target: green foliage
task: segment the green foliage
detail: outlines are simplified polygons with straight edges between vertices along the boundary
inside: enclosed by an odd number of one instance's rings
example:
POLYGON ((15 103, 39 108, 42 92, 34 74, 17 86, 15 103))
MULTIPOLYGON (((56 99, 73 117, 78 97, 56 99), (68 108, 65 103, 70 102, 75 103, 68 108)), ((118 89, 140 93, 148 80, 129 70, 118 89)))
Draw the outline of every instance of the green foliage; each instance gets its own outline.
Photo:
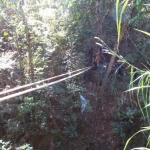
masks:
POLYGON ((146 17, 149 12, 148 13, 148 9, 147 5, 144 4, 148 1, 146 1, 136 0, 134 5, 135 11, 135 12, 134 16, 130 19, 129 23, 132 24, 133 24, 139 21, 139 20, 143 20, 145 17, 146 19, 146 17))
POLYGON ((16 61, 12 60, 13 54, 12 52, 7 52, 9 53, 1 53, 0 62, 1 63, 0 70, 2 71, 3 70, 7 70, 12 69, 14 64, 16 63, 14 62, 16 61))
POLYGON ((5 142, 1 140, 0 141, 0 150, 8 150, 10 143, 11 142, 5 142))
POLYGON ((24 145, 16 148, 16 150, 33 150, 33 147, 29 147, 31 146, 28 144, 24 144, 24 145))
POLYGON ((11 144, 9 143, 11 142, 5 142, 2 140, 0 140, 0 150, 9 150, 7 149, 12 150, 33 150, 32 146, 31 148, 29 144, 25 144, 21 146, 17 147, 15 147, 11 144))
MULTIPOLYGON (((80 129, 84 130, 87 126, 77 117, 76 113, 80 113, 80 101, 79 96, 77 92, 83 89, 79 85, 77 86, 76 80, 72 80, 53 86, 53 87, 41 90, 42 91, 32 93, 32 96, 27 96, 22 99, 19 99, 19 103, 15 108, 10 110, 12 111, 9 113, 8 112, 10 105, 5 112, 7 112, 7 115, 1 111, 2 118, 1 119, 5 124, 5 128, 11 129, 8 134, 6 139, 12 141, 12 143, 15 143, 17 139, 21 137, 24 133, 26 131, 29 136, 33 137, 40 136, 40 134, 47 134, 52 137, 55 144, 55 148, 60 148, 68 146, 67 142, 72 141, 79 137, 80 129), (15 114, 11 117, 9 117, 10 114, 15 114)), ((26 144, 19 149, 24 148, 28 148, 26 144)), ((31 140, 30 144, 34 145, 31 140)), ((18 99, 16 102, 18 103, 18 99)))
MULTIPOLYGON (((137 68, 131 65, 134 68, 131 68, 131 78, 130 87, 129 91, 132 92, 133 90, 137 90, 138 99, 138 103, 143 114, 144 116, 145 114, 148 121, 148 125, 149 123, 149 109, 146 108, 143 112, 143 110, 141 104, 145 103, 144 104, 146 107, 149 102, 147 102, 147 100, 149 101, 149 83, 150 85, 149 78, 149 71, 148 67, 145 66, 147 65, 144 65, 146 69, 145 70, 141 69, 139 69, 139 65, 137 68), (133 83, 137 82, 138 79, 138 85, 139 86, 135 87, 136 85, 133 83), (137 76, 137 73, 139 75, 138 77, 135 77, 135 75, 137 76), (140 100, 141 96, 142 94, 142 100, 140 100), (136 71, 134 72, 132 71, 136 69, 136 71), (142 74, 140 76, 138 73, 142 74)), ((134 6, 137 11, 137 16, 131 20, 134 20, 136 18, 136 20, 141 19, 140 16, 141 10, 144 10, 145 5, 144 7, 142 4, 143 1, 139 0, 135 0, 136 4, 134 6)), ((145 130, 141 130, 129 138, 126 144, 124 149, 126 149, 128 144, 132 137, 133 137, 138 133, 145 130)), ((121 136, 125 137, 125 135, 122 131, 122 126, 121 129, 118 127, 120 130, 121 131, 115 130, 115 133, 121 133, 121 136)), ((129 117, 129 123, 133 123, 136 121, 132 121, 133 117, 131 116, 135 114, 133 112, 133 109, 131 114, 129 113, 131 117, 131 121, 129 117)), ((117 24, 118 38, 120 35, 120 29, 118 27, 118 20, 117 19, 117 24)), ((136 29, 139 31, 148 35, 150 35, 147 32, 136 29)), ((118 6, 116 9, 116 14, 119 15, 118 10, 118 6)), ((119 1, 118 2, 117 0, 116 5, 118 5, 119 1)), ((120 116, 118 117, 122 116, 120 114, 116 116, 120 116)), ((145 46, 147 44, 145 44, 141 46, 145 46)), ((124 2, 128 2, 127 0, 124 2)), ((142 17, 143 18, 144 18, 143 14, 142 17)), ((148 62, 147 62, 148 64, 150 63, 148 62)), ((129 63, 128 63, 129 65, 131 64, 129 63)), ((123 121, 122 118, 121 121, 123 121)), ((146 10, 145 13, 146 15, 146 10)), ((146 130, 148 130, 147 128, 146 130)), ((145 149, 144 147, 143 149, 145 149)), ((123 12, 123 9, 122 10, 123 12)), ((128 118, 128 115, 127 116, 128 118)))
POLYGON ((113 133, 119 136, 121 140, 120 141, 120 145, 123 146, 124 146, 124 142, 129 138, 129 136, 133 134, 135 129, 137 128, 136 124, 137 122, 140 126, 140 124, 142 117, 140 111, 141 110, 137 108, 133 108, 129 106, 123 111, 118 109, 117 109, 114 114, 114 119, 117 121, 112 123, 112 133, 113 133))
MULTIPOLYGON (((93 0, 88 1, 84 0, 76 1, 72 0, 58 1, 53 0, 35 1, 28 0, 24 1, 10 1, 2 0, 0 3, 0 45, 1 57, 0 78, 1 76, 0 88, 3 89, 21 84, 25 84, 35 80, 35 81, 57 75, 80 67, 84 65, 83 54, 93 45, 95 54, 97 49, 93 36, 99 36, 104 40, 106 39, 108 45, 112 48, 114 43, 117 39, 117 35, 115 27, 115 23, 109 12, 114 5, 114 1, 106 0, 105 1, 93 0)), ((51 137, 54 141, 56 149, 75 149, 71 144, 80 137, 80 131, 88 128, 87 126, 76 114, 80 114, 80 102, 78 92, 84 90, 80 83, 81 81, 80 77, 68 80, 65 82, 29 94, 24 97, 19 97, 17 101, 5 107, 5 110, 1 110, 1 122, 4 123, 4 127, 8 134, 6 138, 16 144, 22 137, 25 133, 25 131, 32 137, 30 143, 34 146, 33 140, 36 136, 47 135, 51 137)), ((130 8, 135 7, 131 20, 129 20, 130 25, 128 31, 134 37, 132 45, 130 49, 134 49, 133 45, 136 46, 137 51, 132 54, 127 49, 127 59, 131 63, 143 62, 145 69, 149 67, 150 54, 148 50, 150 41, 147 37, 139 36, 135 36, 135 33, 129 29, 133 27, 139 29, 140 25, 145 24, 144 28, 149 28, 148 16, 145 18, 149 9, 147 5, 142 5, 144 1, 138 0, 132 4, 129 0, 122 1, 116 0, 116 13, 118 38, 118 42, 121 34, 121 26, 126 7, 129 8, 128 1, 130 4, 130 8), (122 2, 121 8, 119 2, 122 2)), ((121 136, 123 143, 128 138, 127 134, 130 128, 134 128, 134 122, 140 116, 137 109, 128 107, 123 112, 119 109, 115 115, 116 123, 113 123, 113 132, 121 136)), ((148 107, 149 101, 149 89, 144 89, 142 88, 138 90, 139 100, 144 99, 144 104, 148 107)), ((116 85, 118 86, 117 93, 121 87, 122 89, 127 86, 115 81, 117 79, 112 79, 111 86, 111 92, 114 93, 116 85)), ((147 86, 149 83, 149 71, 147 75, 141 76, 140 81, 138 86, 147 86)), ((125 37, 121 44, 120 49, 125 48, 125 44, 130 40, 128 36, 125 37)), ((30 150, 30 146, 25 144, 17 150, 23 149, 30 150)), ((144 109, 141 109, 148 119, 149 110, 144 109)), ((4 147, 8 148, 10 144, 4 143, 4 147)), ((89 106, 86 111, 90 110, 89 106)), ((132 80, 130 86, 132 88, 132 80)), ((122 56, 126 55, 124 52, 122 56)))
MULTIPOLYGON (((64 29, 65 23, 65 17, 68 15, 66 11, 66 16, 60 15, 64 9, 63 4, 62 6, 60 2, 55 8, 52 4, 45 5, 46 2, 41 2, 41 8, 39 3, 35 3, 35 5, 32 5, 32 2, 29 1, 21 4, 20 2, 16 1, 15 3, 11 2, 1 3, 0 9, 2 10, 3 16, 1 19, 2 22, 0 26, 1 28, 1 41, 2 45, 1 49, 4 51, 12 51, 14 53, 14 57, 18 59, 15 63, 16 68, 20 70, 20 72, 17 76, 18 80, 21 80, 22 85, 26 80, 30 81, 33 76, 35 80, 43 78, 43 76, 47 76, 50 75, 52 70, 49 63, 56 64, 56 62, 50 62, 52 53, 56 50, 58 54, 62 49, 64 54, 64 48, 67 44, 67 41, 65 37, 66 33, 64 29), (9 6, 11 10, 7 10, 7 6, 9 6), (49 67, 49 73, 47 71, 49 67), (61 10, 58 12, 57 10, 61 10)), ((53 69, 55 67, 52 65, 53 69)), ((12 86, 14 85, 9 85, 12 86)))

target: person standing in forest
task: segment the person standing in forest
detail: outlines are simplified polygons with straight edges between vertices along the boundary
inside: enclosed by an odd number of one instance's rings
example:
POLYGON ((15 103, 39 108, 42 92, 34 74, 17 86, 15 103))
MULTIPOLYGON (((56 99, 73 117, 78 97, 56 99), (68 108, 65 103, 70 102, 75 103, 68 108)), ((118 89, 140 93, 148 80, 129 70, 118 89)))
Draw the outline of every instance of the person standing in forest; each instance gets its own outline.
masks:
POLYGON ((120 79, 121 79, 124 74, 123 72, 124 70, 124 66, 122 61, 120 60, 116 60, 118 61, 114 64, 116 65, 113 65, 113 68, 116 72, 117 70, 117 78, 120 79))
POLYGON ((95 59, 95 61, 97 65, 97 67, 100 67, 100 63, 101 61, 100 57, 100 53, 97 53, 95 59))
POLYGON ((86 59, 87 63, 88 63, 92 64, 93 52, 93 48, 92 46, 88 52, 86 59))
POLYGON ((101 48, 99 49, 97 55, 96 53, 95 61, 98 67, 100 67, 100 64, 104 62, 105 60, 105 58, 103 52, 103 47, 99 47, 101 48))

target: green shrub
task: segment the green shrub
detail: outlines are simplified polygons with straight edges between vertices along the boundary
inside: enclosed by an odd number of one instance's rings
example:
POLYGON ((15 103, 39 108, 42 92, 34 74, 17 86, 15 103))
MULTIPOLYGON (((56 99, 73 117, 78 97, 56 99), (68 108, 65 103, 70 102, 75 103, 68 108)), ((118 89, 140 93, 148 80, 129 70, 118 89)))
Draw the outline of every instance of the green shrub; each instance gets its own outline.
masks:
POLYGON ((12 150, 33 150, 33 147, 29 147, 31 146, 29 144, 25 144, 21 146, 17 147, 13 146, 14 145, 9 142, 10 141, 6 142, 2 140, 0 140, 0 150, 9 150, 7 149, 12 150))
POLYGON ((141 114, 140 109, 135 107, 127 106, 125 110, 121 110, 121 107, 117 108, 119 109, 115 111, 114 116, 115 122, 112 123, 112 133, 113 133, 119 136, 120 140, 120 145, 123 146, 125 142, 134 132, 138 130, 139 126, 139 121, 141 124, 141 118, 142 118, 141 114))

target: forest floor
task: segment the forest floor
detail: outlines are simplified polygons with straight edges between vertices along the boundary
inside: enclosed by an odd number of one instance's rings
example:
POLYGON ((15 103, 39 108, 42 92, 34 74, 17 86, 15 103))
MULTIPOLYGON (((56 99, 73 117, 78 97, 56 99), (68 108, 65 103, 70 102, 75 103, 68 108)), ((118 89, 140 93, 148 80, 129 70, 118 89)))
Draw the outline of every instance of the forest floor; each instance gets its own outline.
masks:
MULTIPOLYGON (((76 114, 81 121, 81 124, 79 124, 80 129, 78 129, 78 134, 79 134, 77 138, 69 143, 68 144, 69 148, 65 150, 70 150, 70 145, 72 145, 72 146, 71 150, 120 150, 119 147, 119 137, 118 137, 112 133, 112 123, 115 121, 113 115, 114 111, 116 107, 116 101, 114 97, 110 93, 109 88, 104 92, 107 92, 103 94, 105 98, 101 99, 102 98, 97 99, 96 92, 97 92, 97 88, 93 83, 85 82, 83 86, 85 90, 83 91, 83 95, 88 101, 87 107, 86 108, 84 112, 82 114, 79 110, 76 114)), ((40 139, 36 142, 34 143, 40 143, 41 147, 37 150, 41 150, 42 146, 44 149, 44 145, 48 145, 49 141, 50 141, 48 137, 46 137, 40 139)))
MULTIPOLYGON (((104 92, 104 97, 102 100, 101 98, 97 99, 91 96, 93 95, 89 93, 93 93, 98 94, 94 91, 97 91, 97 88, 92 84, 86 84, 86 92, 85 90, 84 95, 88 100, 89 98, 89 104, 91 108, 91 111, 85 111, 82 115, 82 117, 88 125, 88 130, 87 134, 87 139, 89 135, 94 141, 94 142, 91 147, 87 148, 87 150, 119 150, 118 147, 119 141, 118 137, 113 134, 112 131, 112 124, 114 120, 113 116, 113 112, 114 112, 116 106, 115 105, 116 103, 114 98, 110 95, 108 90, 107 89, 105 94, 104 92)), ((84 135, 83 137, 85 138, 84 135)))

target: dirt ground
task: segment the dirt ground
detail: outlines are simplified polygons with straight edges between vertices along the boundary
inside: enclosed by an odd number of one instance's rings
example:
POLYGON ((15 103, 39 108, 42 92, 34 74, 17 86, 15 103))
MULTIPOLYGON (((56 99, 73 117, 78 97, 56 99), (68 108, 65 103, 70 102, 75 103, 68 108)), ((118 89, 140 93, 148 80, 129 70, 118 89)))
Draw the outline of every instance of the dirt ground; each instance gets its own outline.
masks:
POLYGON ((82 115, 82 116, 89 126, 88 135, 92 138, 93 138, 95 146, 90 148, 90 147, 86 150, 119 150, 117 146, 118 146, 119 139, 114 135, 112 133, 112 124, 114 119, 113 116, 113 112, 115 109, 115 101, 111 95, 110 96, 108 91, 106 91, 104 99, 97 99, 91 96, 90 95, 89 93, 97 94, 94 92, 97 91, 95 85, 91 84, 87 84, 88 87, 84 93, 86 98, 91 100, 89 102, 91 109, 93 110, 89 111, 85 111, 82 115))

